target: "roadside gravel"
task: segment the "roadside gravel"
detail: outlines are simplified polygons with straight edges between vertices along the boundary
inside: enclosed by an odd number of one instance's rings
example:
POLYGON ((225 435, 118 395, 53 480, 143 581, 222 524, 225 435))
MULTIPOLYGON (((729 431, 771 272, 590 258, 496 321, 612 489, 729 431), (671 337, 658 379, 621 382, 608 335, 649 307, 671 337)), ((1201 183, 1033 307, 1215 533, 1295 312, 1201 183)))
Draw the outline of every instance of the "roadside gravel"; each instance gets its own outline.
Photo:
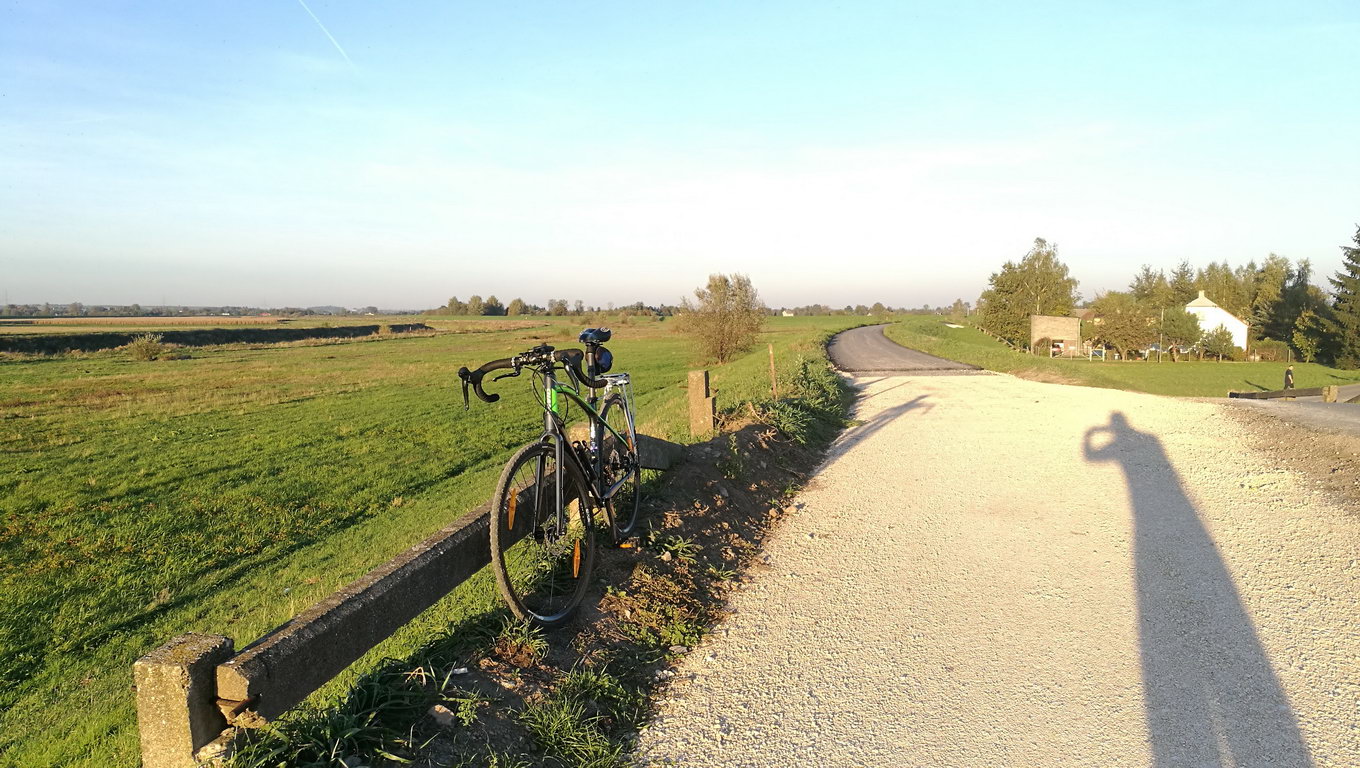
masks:
POLYGON ((653 724, 642 734, 636 760, 642 765, 725 766, 1227 766, 1360 766, 1360 563, 1360 522, 1354 499, 1355 453, 1245 410, 1214 403, 1032 382, 1001 375, 862 378, 861 426, 847 430, 766 547, 762 562, 731 601, 729 618, 681 663, 653 724))

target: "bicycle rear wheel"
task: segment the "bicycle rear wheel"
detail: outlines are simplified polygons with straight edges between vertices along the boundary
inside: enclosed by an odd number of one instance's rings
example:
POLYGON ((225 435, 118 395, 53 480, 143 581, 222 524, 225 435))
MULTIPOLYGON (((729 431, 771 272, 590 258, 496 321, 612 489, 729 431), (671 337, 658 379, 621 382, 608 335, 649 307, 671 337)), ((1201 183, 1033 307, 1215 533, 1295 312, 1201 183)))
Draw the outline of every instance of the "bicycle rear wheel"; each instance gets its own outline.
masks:
POLYGON ((584 483, 575 467, 568 463, 562 469, 560 499, 558 495, 558 468, 554 444, 539 442, 521 448, 506 465, 493 497, 490 524, 492 566, 502 595, 516 617, 551 626, 565 621, 586 595, 594 562, 595 544, 584 483))
POLYGON ((625 439, 621 440, 606 429, 603 438, 604 475, 608 488, 623 480, 623 484, 608 500, 615 541, 619 541, 631 535, 637 525, 641 504, 641 469, 636 446, 636 437, 624 399, 615 393, 607 398, 601 412, 601 419, 625 439))

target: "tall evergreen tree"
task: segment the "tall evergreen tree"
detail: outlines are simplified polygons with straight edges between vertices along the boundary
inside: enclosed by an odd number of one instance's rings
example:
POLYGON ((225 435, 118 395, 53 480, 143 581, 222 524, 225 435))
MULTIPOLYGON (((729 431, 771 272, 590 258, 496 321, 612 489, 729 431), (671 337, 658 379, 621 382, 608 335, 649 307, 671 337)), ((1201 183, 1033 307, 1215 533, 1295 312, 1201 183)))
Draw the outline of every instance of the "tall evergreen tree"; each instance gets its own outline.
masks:
POLYGON ((1144 265, 1129 286, 1129 291, 1135 300, 1147 306, 1158 309, 1166 308, 1174 303, 1174 295, 1165 275, 1161 270, 1153 270, 1150 265, 1144 265))
POLYGON ((1197 292, 1194 270, 1187 260, 1183 260, 1172 272, 1169 283, 1173 304, 1183 307, 1192 300, 1196 298, 1197 292))
POLYGON ((1254 281, 1254 291, 1249 319, 1255 337, 1285 340, 1292 329, 1292 320, 1286 311, 1285 296, 1291 277, 1291 270, 1289 260, 1271 252, 1257 272, 1254 281))
POLYGON ((1338 367, 1350 369, 1360 367, 1360 225, 1353 239, 1356 247, 1342 246, 1344 260, 1341 271, 1329 280, 1334 290, 1331 324, 1335 346, 1335 363, 1338 367))

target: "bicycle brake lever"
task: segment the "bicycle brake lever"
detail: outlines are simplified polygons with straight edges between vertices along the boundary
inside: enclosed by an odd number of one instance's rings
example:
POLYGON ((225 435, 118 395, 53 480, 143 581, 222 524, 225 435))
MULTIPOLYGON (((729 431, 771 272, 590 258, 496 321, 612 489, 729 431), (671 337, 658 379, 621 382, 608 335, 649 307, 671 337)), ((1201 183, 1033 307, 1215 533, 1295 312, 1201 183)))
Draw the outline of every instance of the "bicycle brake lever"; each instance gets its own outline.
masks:
POLYGON ((510 377, 514 377, 520 375, 519 370, 514 372, 500 375, 493 378, 493 382, 498 381, 502 379, 510 377))
POLYGON ((462 394, 464 402, 464 411, 470 410, 469 390, 469 373, 468 368, 464 367, 459 370, 458 374, 461 380, 462 388, 462 394))

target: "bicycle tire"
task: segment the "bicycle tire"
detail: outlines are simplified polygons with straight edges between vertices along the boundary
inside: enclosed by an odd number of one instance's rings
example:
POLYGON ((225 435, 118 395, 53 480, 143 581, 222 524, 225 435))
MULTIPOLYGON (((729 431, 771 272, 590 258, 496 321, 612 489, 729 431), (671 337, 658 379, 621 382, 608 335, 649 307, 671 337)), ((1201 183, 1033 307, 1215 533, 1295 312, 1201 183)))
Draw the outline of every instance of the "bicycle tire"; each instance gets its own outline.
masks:
MULTIPOLYGON (((602 441, 606 485, 611 486, 627 475, 627 481, 606 502, 609 506, 609 516, 616 542, 628 538, 636 528, 641 506, 641 469, 635 442, 631 444, 621 441, 606 429, 602 441)), ((601 411, 601 419, 627 438, 635 440, 635 436, 628 426, 629 416, 626 403, 622 397, 616 394, 607 398, 601 411)))
POLYGON ((522 447, 505 466, 492 501, 490 532, 492 568, 500 591, 514 615, 548 627, 566 621, 588 592, 595 555, 595 541, 585 483, 575 466, 566 461, 562 478, 561 516, 556 490, 556 450, 551 442, 537 442, 522 447))

